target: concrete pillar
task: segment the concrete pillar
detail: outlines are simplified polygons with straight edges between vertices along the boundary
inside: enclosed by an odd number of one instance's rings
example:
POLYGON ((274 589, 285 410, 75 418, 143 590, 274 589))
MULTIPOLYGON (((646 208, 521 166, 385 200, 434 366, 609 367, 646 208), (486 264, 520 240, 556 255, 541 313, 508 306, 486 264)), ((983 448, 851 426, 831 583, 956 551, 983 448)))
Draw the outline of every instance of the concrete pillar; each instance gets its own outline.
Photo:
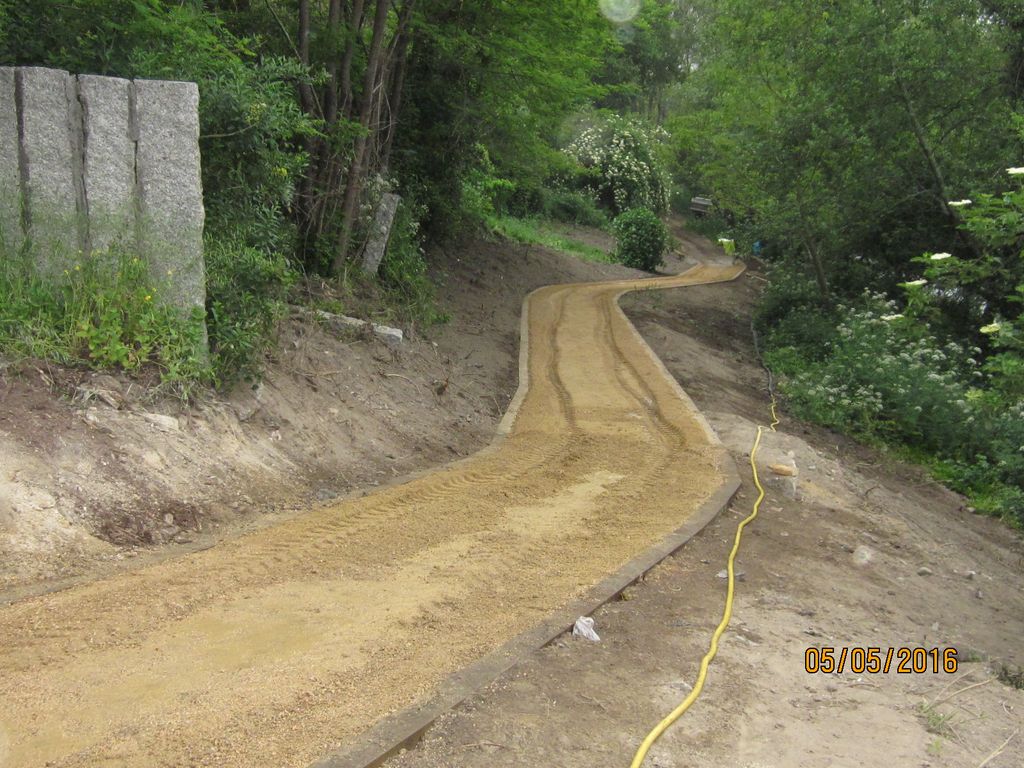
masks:
POLYGON ((82 109, 83 142, 83 187, 88 210, 88 244, 94 252, 107 250, 116 243, 122 243, 127 250, 135 250, 135 142, 132 135, 130 109, 130 82, 123 79, 80 74, 77 78, 78 99, 82 109))
POLYGON ((160 299, 187 309, 205 306, 205 274, 202 237, 204 221, 204 211, 201 187, 198 112, 198 89, 195 83, 145 80, 135 80, 133 84, 134 96, 134 122, 137 132, 136 172, 140 209, 139 234, 140 250, 150 265, 160 299))
POLYGON ((19 161, 20 150, 18 135, 18 119, 15 89, 15 69, 7 67, 0 67, 0 256, 10 257, 20 248, 24 238, 21 219, 21 187, 19 161))
POLYGON ((24 67, 16 69, 16 91, 20 123, 22 196, 29 228, 29 235, 41 269, 45 273, 57 274, 80 256, 81 240, 80 224, 84 224, 84 215, 79 218, 79 192, 76 188, 76 173, 81 167, 81 155, 75 151, 80 135, 77 122, 77 98, 74 81, 66 71, 34 67, 24 67))
POLYGON ((377 274, 381 262, 386 252, 397 209, 402 198, 392 193, 384 193, 376 211, 374 221, 369 233, 364 251, 362 265, 363 270, 370 274, 377 274))

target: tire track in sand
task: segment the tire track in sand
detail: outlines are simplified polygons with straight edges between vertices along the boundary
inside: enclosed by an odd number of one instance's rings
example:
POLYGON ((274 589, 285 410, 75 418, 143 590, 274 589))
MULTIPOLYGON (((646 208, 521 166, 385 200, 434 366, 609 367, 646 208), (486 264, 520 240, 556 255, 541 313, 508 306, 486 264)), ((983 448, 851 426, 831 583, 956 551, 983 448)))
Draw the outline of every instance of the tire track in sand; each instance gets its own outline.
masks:
POLYGON ((720 484, 718 446, 614 303, 627 290, 675 287, 733 279, 739 268, 702 266, 676 277, 547 287, 533 293, 524 306, 528 331, 528 386, 508 435, 474 457, 364 497, 344 501, 203 552, 0 608, 0 731, 6 741, 6 768, 33 766, 306 766, 391 712, 425 697, 437 682, 532 625, 683 523, 720 484))

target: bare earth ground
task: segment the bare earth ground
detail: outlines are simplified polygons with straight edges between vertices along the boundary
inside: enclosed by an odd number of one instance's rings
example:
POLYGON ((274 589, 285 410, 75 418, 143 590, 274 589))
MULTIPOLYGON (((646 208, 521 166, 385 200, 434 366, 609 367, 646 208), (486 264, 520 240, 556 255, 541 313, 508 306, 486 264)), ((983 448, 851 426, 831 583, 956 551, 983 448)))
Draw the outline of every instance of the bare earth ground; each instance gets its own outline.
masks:
MULTIPOLYGON (((761 517, 749 528, 741 549, 735 613, 701 699, 652 749, 645 766, 719 768, 812 768, 870 766, 910 768, 1015 768, 1024 764, 1024 694, 993 678, 1000 665, 1024 664, 1024 550, 1019 536, 995 521, 964 513, 961 499, 930 482, 921 472, 821 430, 785 418, 777 434, 766 436, 760 464, 787 463, 799 468, 796 482, 761 471, 773 480, 761 517), (957 646, 962 663, 956 675, 809 675, 803 671, 805 649, 811 646, 957 646)), ((595 613, 600 644, 565 637, 543 649, 438 722, 419 746, 393 761, 396 768, 551 766, 627 766, 645 733, 687 695, 723 606, 725 583, 720 577, 735 529, 755 497, 746 461, 755 426, 768 418, 763 372, 755 365, 748 316, 760 282, 755 274, 731 284, 625 296, 622 304, 650 344, 704 412, 739 464, 746 483, 730 510, 619 600, 595 613)), ((690 254, 708 248, 706 241, 687 237, 690 254)))
POLYGON ((719 467, 724 451, 614 304, 621 291, 733 280, 739 267, 699 266, 678 277, 551 286, 531 294, 529 305, 529 386, 502 427, 503 440, 472 457, 388 489, 322 507, 215 547, 0 608, 0 721, 12 766, 156 765, 305 766, 394 710, 417 701, 447 675, 520 633, 682 524, 724 482, 719 467), (642 517, 627 511, 637 503, 647 510, 642 517))
POLYGON ((197 549, 289 517, 315 503, 387 482, 415 471, 467 455, 488 443, 516 388, 520 307, 527 292, 546 284, 639 275, 619 266, 587 263, 542 249, 474 241, 453 254, 436 254, 443 302, 453 321, 391 349, 373 335, 337 336, 314 322, 291 319, 283 326, 281 348, 259 387, 240 385, 228 397, 213 397, 187 409, 175 401, 152 401, 130 380, 32 364, 0 365, 0 601, 197 549))
MULTIPOLYGON (((293 517, 304 504, 470 452, 487 442, 515 387, 518 303, 528 290, 546 283, 629 275, 619 267, 586 264, 536 248, 480 244, 442 260, 455 322, 439 334, 404 346, 397 356, 375 340, 335 339, 318 327, 295 323, 258 399, 246 393, 177 415, 178 429, 144 420, 139 411, 170 409, 131 400, 125 409, 57 401, 32 368, 0 380, 0 570, 7 586, 36 592, 39 578, 88 577, 130 567, 139 591, 147 580, 137 566, 293 517)), ((648 765, 767 766, 977 766, 1021 726, 1022 695, 991 678, 997 663, 1022 664, 1022 550, 1019 539, 996 523, 960 512, 960 500, 898 464, 826 433, 786 421, 766 445, 764 460, 797 465, 796 499, 789 479, 776 486, 744 545, 736 616, 700 703, 655 749, 648 765), (975 658, 956 676, 810 676, 801 672, 806 645, 955 644, 975 658)), ((685 694, 721 608, 724 586, 718 577, 735 524, 753 497, 748 488, 734 510, 598 617, 599 646, 565 639, 547 647, 444 721, 398 765, 626 765, 639 738, 685 694)), ((297 588, 294 583, 264 589, 247 610, 254 616, 289 610, 305 618, 258 633, 240 633, 239 626, 193 619, 186 631, 153 642, 160 656, 213 647, 219 668, 196 665, 176 683, 182 711, 213 702, 224 716, 213 727, 276 732, 254 765, 283 765, 336 711, 317 717, 326 700, 363 714, 380 710, 379 675, 357 675, 358 666, 389 669, 393 657, 331 654, 331 635, 308 629, 336 621, 334 643, 351 647, 380 635, 405 632, 418 667, 437 659, 415 651, 420 638, 465 636, 465 628, 446 621, 446 601, 460 602, 464 583, 440 578, 440 611, 417 614, 400 599, 409 583, 421 584, 432 557, 465 559, 467 534, 379 580, 370 561, 345 572, 362 591, 297 588), (259 722, 244 681, 281 648, 309 661, 299 697, 259 722), (397 598, 398 616, 374 608, 397 598)), ((706 413, 739 462, 765 409, 760 372, 752 363, 747 316, 759 280, 745 277, 740 283, 626 299, 643 333, 706 413)), ((44 612, 32 631, 21 633, 56 651, 32 681, 55 679, 68 651, 88 660, 63 707, 79 706, 67 729, 115 722, 130 701, 158 701, 143 678, 126 687, 102 663, 102 651, 69 643, 58 622, 44 612), (105 712, 81 711, 97 695, 108 699, 105 712)), ((229 764, 224 743, 203 736, 205 726, 141 713, 169 737, 190 739, 196 752, 176 764, 229 764)), ((153 599, 181 618, 220 595, 206 570, 182 575, 171 591, 185 603, 153 599)), ((123 728, 113 748, 84 764, 131 764, 146 742, 123 728)), ((115 670, 137 638, 89 636, 82 642, 117 647, 115 670)), ((1021 732, 987 766, 1021 765, 1021 732)), ((493 585, 504 577, 485 554, 473 564, 478 580, 493 585)), ((548 606, 547 580, 534 586, 536 616, 548 606)), ((425 691, 415 669, 404 686, 409 697, 425 691)), ((583 498, 608 478, 597 477, 576 486, 583 498)), ((637 515, 636 502, 620 500, 618 519, 637 515)), ((470 657, 455 649, 438 664, 457 666, 470 657)), ((256 559, 265 573, 288 549, 256 559)), ((366 540, 366 528, 358 524, 349 552, 366 540)), ((548 520, 548 510, 528 517, 530 530, 548 520)), ((507 626, 500 599, 489 620, 507 626)), ((10 750, 10 735, 0 730, 0 757, 10 750)), ((320 563, 288 566, 316 576, 320 563)), ((53 391, 74 391, 57 373, 53 391)), ((396 551, 417 539, 395 538, 396 551)), ((691 254, 706 246, 689 238, 691 254)), ((575 497, 555 506, 571 510, 575 497)))

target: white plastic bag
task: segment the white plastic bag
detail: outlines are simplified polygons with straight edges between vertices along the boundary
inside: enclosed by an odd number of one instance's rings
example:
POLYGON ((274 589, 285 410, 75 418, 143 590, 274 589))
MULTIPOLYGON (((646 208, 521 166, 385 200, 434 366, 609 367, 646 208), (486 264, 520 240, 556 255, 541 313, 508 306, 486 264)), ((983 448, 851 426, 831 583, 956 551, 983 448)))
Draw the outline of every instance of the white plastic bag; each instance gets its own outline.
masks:
POLYGON ((594 628, 594 618, 581 616, 575 622, 572 632, 573 636, 583 638, 595 642, 600 642, 600 638, 594 628))

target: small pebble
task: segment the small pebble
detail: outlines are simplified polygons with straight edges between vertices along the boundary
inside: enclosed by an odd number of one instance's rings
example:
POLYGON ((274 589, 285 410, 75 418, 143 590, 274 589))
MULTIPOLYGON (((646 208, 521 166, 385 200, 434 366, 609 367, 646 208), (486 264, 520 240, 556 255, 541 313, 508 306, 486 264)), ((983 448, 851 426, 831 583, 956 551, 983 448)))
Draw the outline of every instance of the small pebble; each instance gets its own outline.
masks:
POLYGON ((921 566, 917 571, 917 575, 922 576, 931 576, 933 573, 931 569, 925 566, 921 566))

